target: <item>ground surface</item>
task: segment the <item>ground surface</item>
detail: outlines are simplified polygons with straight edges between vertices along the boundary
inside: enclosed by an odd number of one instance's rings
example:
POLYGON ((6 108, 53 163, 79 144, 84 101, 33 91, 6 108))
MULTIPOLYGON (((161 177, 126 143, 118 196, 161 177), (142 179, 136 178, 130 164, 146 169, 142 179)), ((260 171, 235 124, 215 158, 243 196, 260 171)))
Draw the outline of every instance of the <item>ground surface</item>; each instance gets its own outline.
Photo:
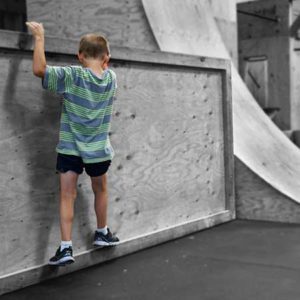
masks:
POLYGON ((167 299, 190 300, 194 299, 227 300, 295 300, 300 300, 300 225, 296 225, 268 222, 259 222, 237 220, 175 240, 74 273, 11 293, 1 296, 0 300, 33 300, 38 299, 49 300, 115 299, 126 300, 167 299))

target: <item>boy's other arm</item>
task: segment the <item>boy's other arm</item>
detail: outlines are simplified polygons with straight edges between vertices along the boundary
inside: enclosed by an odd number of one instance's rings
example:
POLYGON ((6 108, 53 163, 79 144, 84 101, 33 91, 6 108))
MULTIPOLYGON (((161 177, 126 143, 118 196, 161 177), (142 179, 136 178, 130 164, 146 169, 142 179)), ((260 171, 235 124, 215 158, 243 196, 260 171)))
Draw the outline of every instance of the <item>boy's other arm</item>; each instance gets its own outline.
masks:
POLYGON ((46 64, 45 52, 44 47, 44 29, 42 23, 32 22, 26 22, 26 24, 32 33, 34 37, 35 40, 33 58, 33 64, 32 66, 34 75, 38 77, 43 78, 45 74, 46 64))

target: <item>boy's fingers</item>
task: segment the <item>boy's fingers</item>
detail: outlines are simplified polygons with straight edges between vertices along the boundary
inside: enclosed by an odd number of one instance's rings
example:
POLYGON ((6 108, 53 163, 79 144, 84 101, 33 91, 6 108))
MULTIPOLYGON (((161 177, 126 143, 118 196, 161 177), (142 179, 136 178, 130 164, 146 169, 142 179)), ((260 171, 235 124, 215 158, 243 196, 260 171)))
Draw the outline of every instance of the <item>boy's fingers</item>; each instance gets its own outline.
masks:
POLYGON ((42 23, 32 22, 26 22, 26 25, 30 27, 35 28, 42 27, 42 23))
POLYGON ((31 25, 27 25, 30 30, 34 30, 34 27, 31 25))
POLYGON ((44 35, 44 30, 43 25, 42 23, 32 22, 25 22, 25 23, 29 29, 31 34, 35 36, 38 35, 44 35))
POLYGON ((32 29, 36 28, 36 26, 30 23, 26 25, 28 26, 28 27, 32 29))
POLYGON ((34 22, 34 25, 37 27, 42 27, 42 23, 34 22))
POLYGON ((26 22, 26 24, 28 27, 32 27, 32 26, 31 22, 26 22))

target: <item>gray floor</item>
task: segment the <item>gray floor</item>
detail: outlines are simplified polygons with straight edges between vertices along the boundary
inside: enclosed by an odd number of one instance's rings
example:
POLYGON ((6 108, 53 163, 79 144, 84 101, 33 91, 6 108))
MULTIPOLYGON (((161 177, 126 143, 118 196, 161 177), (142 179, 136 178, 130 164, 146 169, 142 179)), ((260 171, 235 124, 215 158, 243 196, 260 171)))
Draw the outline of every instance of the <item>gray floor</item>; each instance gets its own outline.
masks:
POLYGON ((300 225, 283 224, 279 223, 246 221, 238 220, 203 231, 105 263, 87 269, 14 292, 0 297, 1 300, 30 300, 40 299, 44 300, 83 299, 134 299, 153 299, 157 300, 164 299, 188 300, 192 299, 229 300, 300 300, 300 225))

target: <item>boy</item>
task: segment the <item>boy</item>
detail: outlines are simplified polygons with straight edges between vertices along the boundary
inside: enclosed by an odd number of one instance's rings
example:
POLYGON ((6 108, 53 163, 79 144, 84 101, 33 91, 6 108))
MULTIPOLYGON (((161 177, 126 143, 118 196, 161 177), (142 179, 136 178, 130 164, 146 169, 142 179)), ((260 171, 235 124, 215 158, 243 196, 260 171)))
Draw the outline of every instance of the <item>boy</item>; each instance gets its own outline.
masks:
POLYGON ((42 23, 32 22, 25 22, 34 36, 33 69, 34 75, 42 78, 42 85, 44 89, 63 95, 63 102, 60 123, 59 143, 56 148, 57 156, 56 168, 60 177, 60 220, 61 244, 53 257, 49 259, 49 264, 58 266, 72 263, 75 261, 73 256, 71 234, 74 211, 74 203, 77 191, 77 179, 84 169, 91 179, 91 184, 95 199, 95 211, 97 219, 97 228, 94 234, 94 246, 116 246, 119 242, 118 237, 112 234, 106 223, 108 198, 106 173, 114 156, 114 151, 110 143, 109 135, 112 107, 117 85, 115 73, 107 67, 110 56, 108 41, 100 35, 94 34, 88 34, 82 37, 79 44, 78 59, 82 65, 61 67, 47 65, 44 50, 44 31, 42 23))

